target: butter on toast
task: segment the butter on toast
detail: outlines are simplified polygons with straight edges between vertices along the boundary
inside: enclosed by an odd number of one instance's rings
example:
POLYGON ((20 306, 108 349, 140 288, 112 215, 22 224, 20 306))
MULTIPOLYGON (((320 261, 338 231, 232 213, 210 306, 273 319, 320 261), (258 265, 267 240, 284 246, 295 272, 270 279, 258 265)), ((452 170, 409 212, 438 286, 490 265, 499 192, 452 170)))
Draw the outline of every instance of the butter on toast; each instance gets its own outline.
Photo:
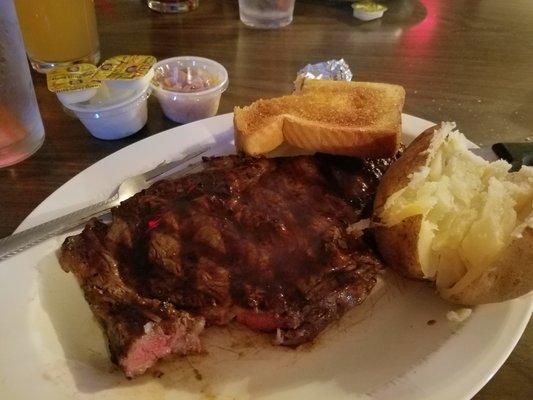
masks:
POLYGON ((355 82, 304 79, 293 94, 276 98, 259 100, 246 107, 235 107, 234 113, 235 141, 237 149, 254 156, 295 153, 311 153, 318 152, 361 157, 388 157, 395 154, 400 144, 401 126, 401 111, 404 103, 405 91, 401 86, 383 83, 355 82))

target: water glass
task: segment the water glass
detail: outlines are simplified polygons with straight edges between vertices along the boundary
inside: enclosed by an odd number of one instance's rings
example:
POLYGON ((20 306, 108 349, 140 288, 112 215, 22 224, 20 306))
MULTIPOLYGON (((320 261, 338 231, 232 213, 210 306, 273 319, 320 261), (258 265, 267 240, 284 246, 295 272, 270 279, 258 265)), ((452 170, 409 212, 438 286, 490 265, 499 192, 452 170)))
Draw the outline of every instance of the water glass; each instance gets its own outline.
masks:
POLYGON ((293 13, 295 0, 239 0, 239 9, 241 21, 246 25, 254 28, 267 29, 273 29, 282 27, 291 23, 293 18, 293 13))
POLYGON ((28 157, 38 150, 44 140, 44 129, 37 103, 29 68, 24 51, 22 38, 12 1, 0 1, 0 135, 0 167, 12 165, 28 157))
POLYGON ((163 13, 182 13, 194 10, 199 7, 199 0, 147 0, 147 4, 150 9, 163 13))

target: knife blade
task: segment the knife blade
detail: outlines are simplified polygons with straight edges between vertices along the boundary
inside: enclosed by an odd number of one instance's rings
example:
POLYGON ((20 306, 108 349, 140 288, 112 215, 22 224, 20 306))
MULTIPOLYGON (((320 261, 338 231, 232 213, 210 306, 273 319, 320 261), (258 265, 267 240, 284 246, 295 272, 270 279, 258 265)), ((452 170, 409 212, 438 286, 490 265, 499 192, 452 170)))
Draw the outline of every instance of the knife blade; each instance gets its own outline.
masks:
MULTIPOLYGON (((33 246, 53 237, 70 231, 86 223, 92 218, 103 218, 110 213, 111 208, 119 205, 118 196, 116 195, 105 200, 41 224, 35 226, 0 239, 0 262, 5 260, 33 246)), ((162 174, 157 178, 152 181, 152 183, 165 178, 171 178, 175 179, 197 171, 202 167, 202 163, 195 163, 175 172, 171 170, 167 173, 162 174)))

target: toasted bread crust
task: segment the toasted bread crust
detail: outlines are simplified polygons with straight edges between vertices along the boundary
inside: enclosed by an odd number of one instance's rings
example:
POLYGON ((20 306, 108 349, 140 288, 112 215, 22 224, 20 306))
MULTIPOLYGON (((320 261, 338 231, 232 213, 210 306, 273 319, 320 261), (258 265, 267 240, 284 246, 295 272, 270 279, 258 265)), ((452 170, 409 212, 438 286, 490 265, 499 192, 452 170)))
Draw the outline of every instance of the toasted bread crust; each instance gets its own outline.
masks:
POLYGON ((401 130, 401 114, 405 93, 401 86, 378 83, 305 80, 297 93, 268 100, 258 100, 251 105, 243 108, 236 107, 234 116, 236 148, 248 154, 255 156, 265 155, 285 143, 294 147, 310 151, 364 157, 388 157, 395 154, 399 146, 401 130))
POLYGON ((251 131, 247 128, 246 119, 246 110, 236 107, 234 113, 235 145, 237 149, 241 150, 250 155, 257 156, 271 151, 275 149, 283 143, 283 118, 280 116, 269 117, 268 121, 265 121, 265 125, 257 130, 251 131))
POLYGON ((360 157, 378 158, 388 154, 394 155, 397 151, 399 146, 397 130, 390 127, 364 127, 360 128, 344 127, 334 126, 330 124, 308 120, 290 115, 285 116, 283 128, 284 138, 286 142, 298 148, 326 153, 360 157))

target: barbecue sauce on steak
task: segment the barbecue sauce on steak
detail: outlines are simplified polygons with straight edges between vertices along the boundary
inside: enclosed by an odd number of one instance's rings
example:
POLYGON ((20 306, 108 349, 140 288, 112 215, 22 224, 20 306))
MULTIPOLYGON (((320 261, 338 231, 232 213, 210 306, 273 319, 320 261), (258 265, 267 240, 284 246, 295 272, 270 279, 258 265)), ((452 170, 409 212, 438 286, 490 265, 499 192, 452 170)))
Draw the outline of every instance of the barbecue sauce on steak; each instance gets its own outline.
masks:
MULTIPOLYGON (((235 319, 255 330, 275 332, 277 344, 294 346, 311 340, 334 319, 338 318, 348 309, 362 302, 375 284, 380 262, 362 236, 346 231, 350 225, 369 215, 376 187, 390 160, 366 161, 345 157, 318 155, 271 159, 258 159, 241 156, 227 156, 204 159, 204 168, 201 172, 170 181, 162 181, 124 202, 113 211, 113 221, 108 226, 94 219, 80 235, 67 239, 63 245, 61 261, 64 268, 74 272, 81 284, 89 303, 106 330, 116 361, 126 358, 131 345, 121 336, 120 346, 115 344, 112 315, 106 317, 100 302, 112 302, 117 310, 137 307, 137 303, 121 297, 108 287, 103 289, 102 301, 88 288, 103 284, 95 276, 103 272, 88 273, 103 257, 113 266, 106 269, 112 280, 111 286, 121 285, 138 298, 156 302, 179 313, 186 313, 200 323, 224 325, 235 319), (90 234, 99 231, 96 239, 90 234)), ((141 323, 158 324, 158 318, 151 319, 145 312, 141 323)), ((137 327, 129 341, 139 340, 137 327)))

